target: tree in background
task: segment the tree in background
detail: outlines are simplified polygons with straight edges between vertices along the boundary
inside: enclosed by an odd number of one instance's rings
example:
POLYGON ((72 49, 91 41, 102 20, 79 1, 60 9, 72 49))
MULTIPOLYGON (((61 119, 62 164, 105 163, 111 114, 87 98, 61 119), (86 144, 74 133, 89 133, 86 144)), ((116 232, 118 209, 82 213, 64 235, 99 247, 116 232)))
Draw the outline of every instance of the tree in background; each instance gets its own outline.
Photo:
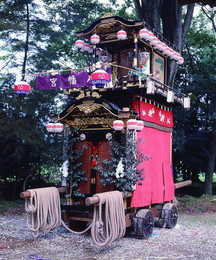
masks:
POLYGON ((180 108, 180 113, 177 112, 177 117, 176 136, 184 142, 183 146, 179 147, 179 143, 175 142, 175 146, 177 151, 176 156, 180 156, 179 159, 184 165, 184 170, 188 169, 188 175, 192 175, 192 180, 197 180, 199 172, 205 172, 205 186, 204 193, 208 195, 212 195, 212 186, 213 172, 215 171, 216 149, 216 116, 215 101, 216 97, 215 76, 216 61, 214 53, 215 53, 215 31, 214 24, 209 21, 207 17, 208 16, 212 18, 214 14, 213 10, 207 10, 205 8, 206 15, 201 9, 198 16, 193 21, 192 26, 187 37, 184 50, 184 56, 186 61, 185 65, 179 71, 177 79, 180 89, 184 92, 191 93, 192 103, 192 107, 190 111, 182 111, 180 108), (183 135, 183 140, 180 136, 183 135))

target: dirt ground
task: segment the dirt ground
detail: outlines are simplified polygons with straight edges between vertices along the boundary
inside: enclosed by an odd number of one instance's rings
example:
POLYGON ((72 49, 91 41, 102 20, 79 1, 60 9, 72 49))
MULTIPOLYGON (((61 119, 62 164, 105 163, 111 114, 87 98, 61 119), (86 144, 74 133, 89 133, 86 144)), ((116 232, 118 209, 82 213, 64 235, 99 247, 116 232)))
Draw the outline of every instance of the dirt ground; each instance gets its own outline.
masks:
POLYGON ((96 246, 89 234, 83 235, 75 235, 68 232, 65 228, 61 227, 47 234, 41 234, 37 239, 33 238, 26 226, 26 218, 24 214, 13 215, 13 214, 0 217, 0 260, 24 260, 28 259, 47 260, 63 260, 67 259, 86 260, 118 260, 171 259, 185 259, 183 260, 194 259, 204 260, 216 259, 216 212, 198 213, 193 213, 187 212, 185 213, 180 213, 177 226, 172 229, 154 228, 153 235, 147 240, 125 237, 115 242, 109 246, 101 248, 96 246))

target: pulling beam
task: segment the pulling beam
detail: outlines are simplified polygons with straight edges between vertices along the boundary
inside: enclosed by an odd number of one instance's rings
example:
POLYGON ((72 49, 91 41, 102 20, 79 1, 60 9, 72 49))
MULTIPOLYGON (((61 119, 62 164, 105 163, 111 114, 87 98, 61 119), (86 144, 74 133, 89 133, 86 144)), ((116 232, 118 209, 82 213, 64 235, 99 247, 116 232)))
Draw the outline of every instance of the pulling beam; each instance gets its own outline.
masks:
MULTIPOLYGON (((31 196, 30 192, 26 191, 27 192, 21 192, 20 194, 20 198, 30 198, 31 196)), ((60 187, 58 188, 57 188, 60 194, 61 193, 65 193, 66 191, 66 187, 60 187)))

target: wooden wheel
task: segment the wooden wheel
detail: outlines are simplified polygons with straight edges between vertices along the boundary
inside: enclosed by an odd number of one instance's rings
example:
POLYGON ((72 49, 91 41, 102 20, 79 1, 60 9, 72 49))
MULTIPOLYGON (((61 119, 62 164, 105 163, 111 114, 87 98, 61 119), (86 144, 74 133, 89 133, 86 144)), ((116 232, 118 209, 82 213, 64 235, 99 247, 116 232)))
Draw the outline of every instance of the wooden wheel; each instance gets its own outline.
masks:
POLYGON ((163 206, 161 214, 161 218, 163 222, 163 226, 165 226, 167 228, 172 228, 176 226, 178 217, 178 210, 176 205, 172 203, 167 203, 163 206))
POLYGON ((137 213, 134 219, 134 231, 135 233, 138 237, 147 239, 148 238, 152 235, 153 230, 154 222, 153 212, 151 210, 145 209, 140 209, 137 213))

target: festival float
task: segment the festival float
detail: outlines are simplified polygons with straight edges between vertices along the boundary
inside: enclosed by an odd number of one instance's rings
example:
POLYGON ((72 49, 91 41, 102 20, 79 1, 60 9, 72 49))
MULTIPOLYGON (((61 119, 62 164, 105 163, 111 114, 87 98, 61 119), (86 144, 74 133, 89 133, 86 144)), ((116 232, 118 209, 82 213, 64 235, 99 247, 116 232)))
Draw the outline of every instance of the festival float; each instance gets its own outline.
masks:
MULTIPOLYGON (((46 126, 48 133, 62 133, 64 139, 63 146, 62 187, 55 189, 48 188, 31 190, 21 193, 21 197, 26 198, 27 210, 28 214, 37 214, 31 211, 32 206, 40 205, 45 200, 42 194, 51 200, 46 206, 53 202, 52 195, 47 195, 49 191, 66 192, 66 202, 61 205, 61 213, 51 217, 48 212, 44 217, 44 221, 50 225, 50 219, 55 218, 53 229, 61 223, 72 232, 79 227, 83 227, 83 233, 91 228, 92 237, 97 245, 104 246, 121 237, 126 233, 139 238, 149 238, 152 234, 154 225, 168 228, 172 228, 176 225, 178 217, 178 211, 174 195, 175 189, 190 184, 190 181, 174 184, 172 165, 172 148, 173 116, 172 107, 177 106, 182 106, 186 109, 190 108, 190 98, 167 85, 167 68, 168 58, 180 65, 185 61, 177 49, 165 39, 146 24, 144 20, 135 21, 127 20, 121 17, 106 14, 103 18, 96 20, 86 29, 77 33, 78 39, 75 43, 76 48, 81 52, 86 52, 92 59, 91 66, 71 70, 67 73, 58 73, 54 75, 36 76, 36 87, 40 89, 64 89, 68 104, 64 110, 57 115, 51 115, 52 120, 56 123, 50 123, 46 126)), ((33 232, 44 231, 44 226, 37 221, 31 223, 30 228, 33 232)))

